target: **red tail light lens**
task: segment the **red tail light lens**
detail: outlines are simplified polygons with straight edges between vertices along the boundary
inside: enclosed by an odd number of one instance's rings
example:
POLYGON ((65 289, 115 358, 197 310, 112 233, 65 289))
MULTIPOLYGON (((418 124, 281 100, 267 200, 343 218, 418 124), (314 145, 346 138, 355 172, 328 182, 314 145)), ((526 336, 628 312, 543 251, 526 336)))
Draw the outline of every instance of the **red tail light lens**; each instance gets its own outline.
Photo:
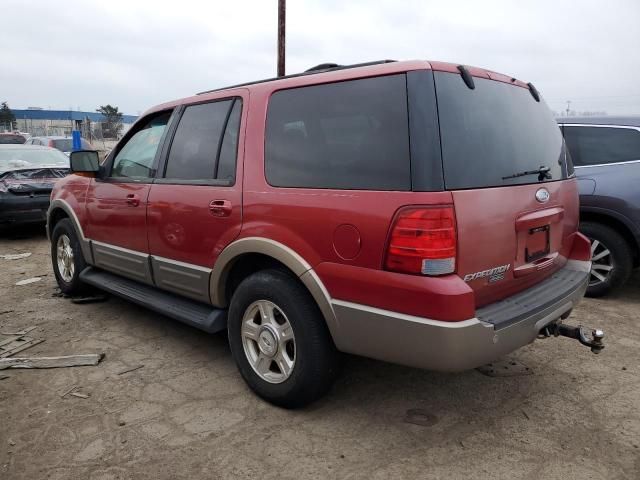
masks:
POLYGON ((50 139, 48 142, 48 146, 54 148, 54 141, 50 139))
POLYGON ((456 256, 456 226, 455 213, 452 205, 428 207, 408 207, 400 210, 396 216, 389 239, 385 263, 385 268, 392 271, 415 274, 436 275, 448 274, 455 272, 456 256))

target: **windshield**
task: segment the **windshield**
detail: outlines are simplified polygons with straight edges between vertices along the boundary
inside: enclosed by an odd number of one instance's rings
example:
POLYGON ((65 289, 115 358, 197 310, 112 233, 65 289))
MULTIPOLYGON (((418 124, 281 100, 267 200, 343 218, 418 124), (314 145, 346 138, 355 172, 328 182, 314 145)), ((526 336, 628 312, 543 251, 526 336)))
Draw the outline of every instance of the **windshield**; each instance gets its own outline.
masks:
POLYGON ((566 178, 565 153, 562 136, 553 116, 543 100, 536 102, 528 89, 488 79, 474 78, 475 89, 469 89, 458 74, 435 72, 435 78, 440 126, 445 183, 447 189, 467 189, 553 181, 566 178))
POLYGON ((33 149, 26 147, 17 148, 0 149, 0 172, 11 170, 46 167, 69 168, 69 158, 60 151, 52 149, 33 149))
MULTIPOLYGON (((52 146, 57 149, 64 152, 69 152, 73 150, 73 140, 70 138, 66 139, 58 139, 51 141, 53 142, 52 146)), ((81 148, 85 150, 91 150, 94 148, 85 140, 81 138, 81 148)))
POLYGON ((20 135, 8 134, 0 134, 0 144, 24 144, 26 140, 25 136, 20 135))

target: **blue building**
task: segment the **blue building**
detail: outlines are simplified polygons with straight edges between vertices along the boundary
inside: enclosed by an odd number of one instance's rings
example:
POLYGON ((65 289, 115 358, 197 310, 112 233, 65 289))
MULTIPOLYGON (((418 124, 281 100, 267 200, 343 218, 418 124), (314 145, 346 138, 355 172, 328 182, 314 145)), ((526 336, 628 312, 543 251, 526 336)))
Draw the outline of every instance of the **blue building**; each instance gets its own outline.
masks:
MULTIPOLYGON (((97 130, 101 131, 101 126, 105 119, 103 115, 97 112, 88 112, 69 110, 52 110, 36 108, 29 108, 27 109, 11 109, 16 119, 17 129, 21 131, 30 133, 37 136, 46 135, 70 135, 71 130, 78 130, 83 131, 83 136, 90 131, 92 135, 98 135, 97 130)), ((123 115, 124 133, 135 121, 138 116, 128 115, 123 115)))

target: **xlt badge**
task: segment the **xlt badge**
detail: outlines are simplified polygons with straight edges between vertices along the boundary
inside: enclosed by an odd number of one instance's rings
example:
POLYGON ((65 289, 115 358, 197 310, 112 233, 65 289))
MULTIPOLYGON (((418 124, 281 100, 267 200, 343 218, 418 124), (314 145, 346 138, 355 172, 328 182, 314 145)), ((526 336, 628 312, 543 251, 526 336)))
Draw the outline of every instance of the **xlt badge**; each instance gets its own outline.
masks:
POLYGON ((463 281, 468 282, 481 278, 489 277, 489 282, 492 283, 503 279, 505 274, 510 268, 510 263, 505 265, 499 266, 494 268, 473 273, 468 274, 464 276, 463 281))

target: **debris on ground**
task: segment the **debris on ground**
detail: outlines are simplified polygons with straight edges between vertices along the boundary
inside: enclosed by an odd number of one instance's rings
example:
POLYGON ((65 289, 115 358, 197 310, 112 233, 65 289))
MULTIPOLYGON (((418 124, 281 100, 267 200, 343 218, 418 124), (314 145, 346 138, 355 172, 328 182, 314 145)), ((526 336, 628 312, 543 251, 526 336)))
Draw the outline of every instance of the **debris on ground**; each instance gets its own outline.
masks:
POLYGON ((37 282, 41 280, 43 278, 41 277, 34 277, 22 280, 21 280, 15 283, 15 285, 20 286, 29 284, 37 282))
POLYGON ((32 253, 28 252, 25 253, 15 254, 2 254, 1 253, 0 258, 7 260, 15 260, 19 259, 26 258, 32 255, 32 253))
POLYGON ((89 396, 90 395, 77 392, 71 392, 70 395, 80 398, 85 399, 89 398, 89 396))
POLYGON ((96 295, 71 297, 71 302, 77 304, 85 304, 103 302, 108 300, 108 295, 98 294, 96 295))
POLYGON ((4 380, 8 378, 10 378, 10 376, 6 375, 0 375, 0 380, 4 380))
POLYGON ((119 372, 117 372, 117 375, 122 375, 139 369, 144 367, 144 365, 139 365, 137 366, 128 368, 123 370, 119 372))
POLYGON ((0 311, 0 315, 2 315, 12 313, 15 311, 13 310, 2 310, 4 311, 0 311))
POLYGON ((104 358, 104 354, 84 354, 82 355, 76 355, 52 357, 1 358, 0 360, 0 370, 11 368, 22 368, 26 369, 41 368, 55 368, 79 366, 95 366, 104 358))
POLYGON ((66 390, 59 396, 62 398, 63 398, 67 395, 71 393, 78 388, 78 385, 73 385, 72 387, 66 390))
POLYGON ((427 411, 423 409, 410 409, 407 410, 404 418, 404 422, 427 427, 436 424, 438 420, 436 416, 427 411))
POLYGON ((32 326, 16 332, 1 333, 4 335, 10 336, 11 338, 0 340, 0 358, 5 358, 43 342, 43 339, 37 339, 26 335, 38 327, 32 326))
POLYGON ((494 377, 509 377, 529 375, 533 375, 533 370, 529 367, 522 363, 512 359, 503 359, 505 360, 496 361, 477 368, 479 372, 487 376, 494 377))

